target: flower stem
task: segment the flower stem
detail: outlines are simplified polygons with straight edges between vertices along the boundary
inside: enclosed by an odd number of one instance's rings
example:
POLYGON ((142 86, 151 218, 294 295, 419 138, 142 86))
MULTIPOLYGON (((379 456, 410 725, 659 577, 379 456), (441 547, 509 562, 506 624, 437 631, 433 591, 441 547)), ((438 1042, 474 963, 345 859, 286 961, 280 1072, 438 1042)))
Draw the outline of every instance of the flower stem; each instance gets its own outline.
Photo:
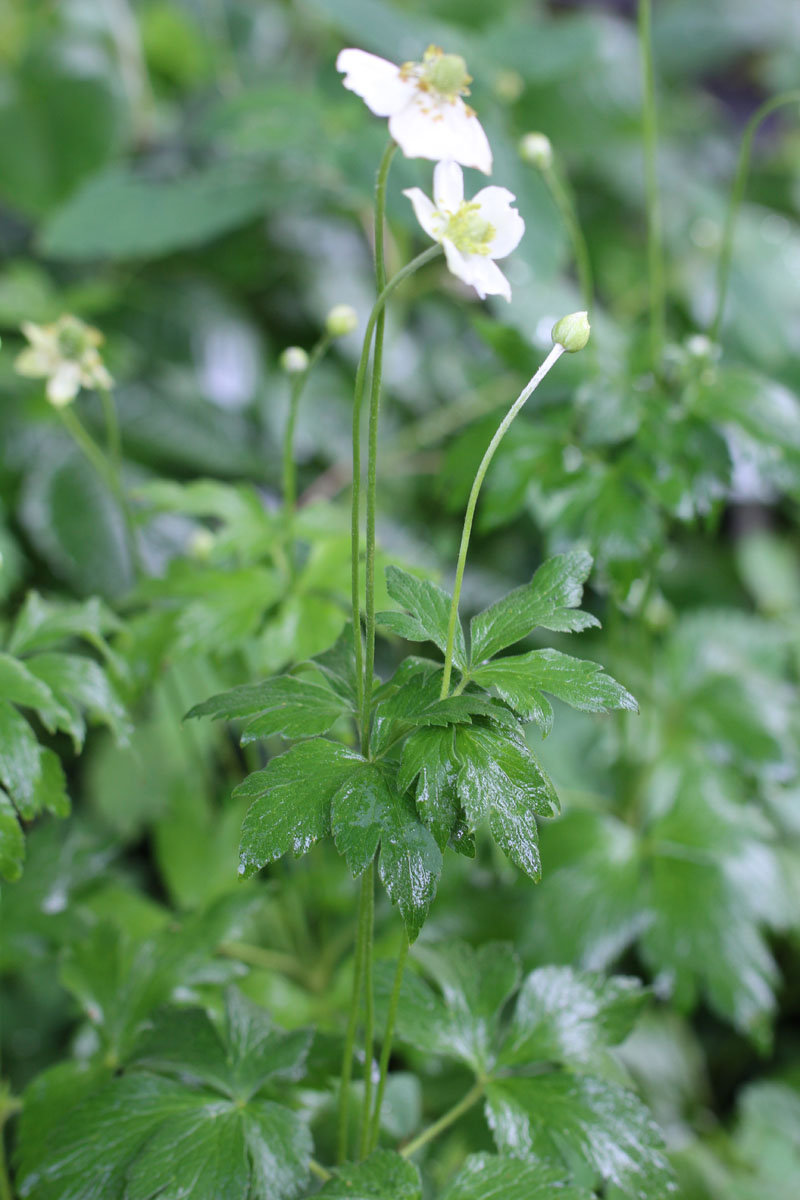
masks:
POLYGON ((353 1058, 363 985, 367 943, 371 934, 371 928, 367 924, 369 898, 374 880, 370 869, 363 874, 359 903, 352 993, 344 1049, 341 1072, 338 1121, 338 1162, 344 1162, 347 1157, 349 1124, 350 1090, 352 1076, 353 1058))
POLYGON ((304 370, 292 376, 288 413, 283 445, 283 496, 285 509, 291 513, 296 505, 296 469, 294 459, 294 438, 299 402, 313 367, 330 345, 331 335, 325 332, 311 351, 307 365, 304 370))
POLYGON ((638 13, 638 33, 643 85, 642 127, 645 161, 645 188, 646 196, 651 356, 654 368, 659 365, 665 334, 665 294, 660 202, 656 164, 657 132, 652 33, 652 0, 639 0, 638 13))
POLYGON ((310 1173, 314 1175, 324 1183, 333 1179, 333 1174, 315 1160, 310 1158, 308 1166, 310 1173))
POLYGON ((571 242, 583 305, 587 312, 592 312, 594 289, 591 261, 586 240, 578 218, 573 196, 554 167, 550 165, 541 169, 545 183, 556 206, 571 242))
POLYGON ((420 254, 394 275, 378 297, 368 320, 355 380, 353 415, 353 480, 351 522, 351 596, 359 712, 363 712, 363 657, 361 639, 360 578, 360 553, 361 413, 367 369, 375 324, 392 292, 407 278, 442 252, 442 247, 438 243, 420 254))
POLYGON ((390 998, 386 1024, 381 1050, 379 1069, 379 1079, 368 1139, 368 1151, 372 1151, 377 1145, 380 1127, 380 1117, 388 1076, 388 1069, 405 966, 409 950, 409 942, 404 930, 401 946, 397 960, 394 982, 390 998))
POLYGON ((365 918, 366 934, 363 965, 365 1002, 364 1037, 364 1091, 359 1144, 359 1156, 364 1159, 368 1152, 368 1141, 372 1100, 372 1075, 374 1032, 374 992, 373 969, 375 867, 374 858, 364 873, 365 918))
POLYGON ((718 341, 727 293, 732 259, 735 224, 744 197, 749 171, 752 148, 755 136, 762 122, 777 109, 792 104, 800 104, 800 88, 784 92, 762 104, 752 115, 745 128, 740 147, 736 171, 726 214, 717 272, 717 298, 714 316, 709 329, 709 336, 712 341, 718 341))
POLYGON ((481 487, 489 466, 500 443, 508 429, 527 400, 563 353, 565 348, 559 344, 555 344, 542 364, 515 401, 496 431, 479 465, 468 500, 457 563, 455 581, 449 617, 444 669, 441 690, 441 699, 446 698, 449 692, 459 601, 474 516, 481 487))
POLYGON ((402 1157, 409 1158, 421 1148, 453 1124, 479 1100, 484 1093, 484 1081, 477 1081, 466 1095, 437 1121, 421 1133, 399 1151, 402 1157))
MULTIPOLYGON (((375 641, 375 531, 377 472, 377 444, 380 400, 382 378, 385 311, 383 307, 377 317, 375 325, 368 440, 366 524, 365 603, 366 642, 361 720, 362 755, 367 753, 370 733, 370 711, 374 663, 375 641)), ((377 293, 381 294, 386 286, 385 254, 384 249, 386 189, 389 169, 397 147, 395 141, 390 141, 384 152, 377 175, 375 201, 375 272, 377 293)))

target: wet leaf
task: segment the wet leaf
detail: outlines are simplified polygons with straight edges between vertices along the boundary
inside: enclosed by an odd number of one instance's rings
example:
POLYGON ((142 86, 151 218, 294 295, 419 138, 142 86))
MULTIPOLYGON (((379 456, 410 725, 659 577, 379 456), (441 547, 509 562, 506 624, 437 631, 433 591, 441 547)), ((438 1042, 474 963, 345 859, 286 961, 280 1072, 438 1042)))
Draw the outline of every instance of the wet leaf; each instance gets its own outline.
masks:
MULTIPOLYGON (((395 566, 389 566, 386 571, 387 590, 392 598, 407 611, 402 613, 387 611, 376 614, 376 621, 383 627, 409 641, 432 641, 444 654, 446 650, 451 597, 440 588, 429 581, 420 579, 395 566)), ((453 660, 458 669, 466 665, 466 650, 461 625, 456 623, 453 660)))
POLYGON ((312 737, 326 732, 347 710, 340 697, 323 682, 288 675, 270 679, 258 684, 244 685, 214 696, 194 707, 187 714, 187 718, 211 716, 217 719, 252 718, 245 727, 241 739, 243 744, 278 733, 288 738, 312 737))
POLYGON ((334 1179, 326 1183, 318 1194, 320 1200, 382 1200, 421 1200, 422 1194, 420 1177, 416 1167, 396 1153, 386 1150, 378 1150, 362 1163, 345 1165, 338 1170, 334 1179))
POLYGON ((456 1177, 442 1195, 440 1200, 556 1200, 590 1200, 590 1191, 569 1184, 562 1168, 539 1162, 528 1163, 514 1157, 500 1157, 484 1153, 469 1156, 456 1177))

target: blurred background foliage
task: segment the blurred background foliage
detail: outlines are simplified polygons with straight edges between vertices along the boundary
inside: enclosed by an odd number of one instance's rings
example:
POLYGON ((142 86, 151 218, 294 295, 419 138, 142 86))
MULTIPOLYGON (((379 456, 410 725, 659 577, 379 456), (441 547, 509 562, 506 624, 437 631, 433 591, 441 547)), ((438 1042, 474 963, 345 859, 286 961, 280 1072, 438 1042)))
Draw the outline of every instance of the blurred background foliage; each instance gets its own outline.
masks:
MULTIPOLYGON (((61 1056, 91 1054, 96 1031, 68 963, 99 923, 134 948, 180 921, 192 946, 151 1002, 172 993, 206 997, 232 978, 285 1024, 337 1029, 349 962, 352 885, 325 850, 238 886, 235 860, 241 809, 228 795, 248 763, 225 728, 182 726, 183 712, 213 691, 277 671, 330 645, 344 626, 347 604, 350 401, 358 334, 341 340, 313 375, 296 434, 303 505, 291 532, 280 513, 280 446, 289 388, 276 360, 286 344, 314 345, 332 303, 353 303, 364 322, 371 304, 370 197, 384 129, 341 87, 334 56, 351 43, 402 62, 434 42, 467 57, 477 107, 495 149, 494 181, 514 191, 528 233, 508 265, 514 302, 480 305, 437 265, 399 293, 388 314, 379 534, 384 555, 440 574, 453 559, 471 476, 500 413, 541 359, 554 318, 583 306, 567 233, 542 176, 516 153, 525 131, 546 132, 586 234, 595 284, 590 348, 548 378, 505 442, 487 480, 464 596, 473 611, 529 577, 545 554, 583 545, 597 560, 590 605, 605 625, 588 647, 638 696, 642 715, 599 718, 562 711, 541 751, 565 804, 563 816, 542 829, 544 882, 534 889, 479 844, 477 864, 449 861, 425 935, 512 938, 528 966, 562 963, 636 973, 653 986, 653 1009, 618 1055, 665 1130, 686 1200, 797 1196, 800 1186, 800 824, 798 758, 800 407, 800 124, 796 107, 773 114, 758 133, 718 349, 696 339, 710 327, 724 215, 743 126, 762 101, 798 82, 800 12, 794 0, 659 0, 654 20, 669 336, 661 363, 649 360, 640 76, 632 4, 494 0, 7 0, 0 10, 0 535, 3 644, 16 681, 43 649, 85 664, 46 682, 61 707, 9 692, 12 726, 40 745, 31 772, 60 757, 67 777, 30 796, 24 818, 74 805, 66 825, 48 816, 30 826, 24 874, 3 889, 4 1074, 17 1091, 61 1056), (125 484, 135 498, 139 565, 114 496, 75 447, 37 385, 13 375, 21 320, 50 322, 67 310, 104 329, 122 430, 125 484), (291 535, 306 547, 298 572, 286 560, 291 535)), ((389 192, 389 268, 400 267, 418 248, 419 231, 400 187, 429 184, 430 164, 396 160, 389 192)), ((429 1096, 448 1092, 448 1067, 412 1058, 429 1096)), ((415 1128, 426 1099, 410 1089, 395 1137, 415 1128)), ((436 1169, 443 1181, 468 1147, 453 1133, 436 1169)), ((76 402, 88 427, 102 437, 101 405, 86 393, 76 402)), ((384 953, 396 947, 397 917, 381 908, 384 953)), ((19 875, 23 848, 16 841, 7 873, 19 875)))

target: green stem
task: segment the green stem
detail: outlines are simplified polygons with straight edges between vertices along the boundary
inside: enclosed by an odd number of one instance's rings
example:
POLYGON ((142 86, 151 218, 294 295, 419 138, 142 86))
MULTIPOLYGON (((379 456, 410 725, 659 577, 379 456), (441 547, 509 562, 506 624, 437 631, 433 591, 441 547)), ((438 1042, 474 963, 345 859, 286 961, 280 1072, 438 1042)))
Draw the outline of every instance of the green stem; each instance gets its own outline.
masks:
POLYGON ((573 196, 551 164, 542 170, 543 177, 570 239, 577 272, 583 306, 588 313, 592 311, 594 288, 591 261, 586 240, 578 218, 573 196))
POLYGON ((306 368, 291 377, 291 385, 289 407, 283 445, 283 496, 285 509, 291 513, 296 505, 296 469, 294 459, 294 438, 299 402, 312 369, 330 345, 332 335, 324 333, 312 350, 306 368))
POLYGON ((379 1080, 369 1133, 368 1150, 373 1150, 377 1145, 379 1135, 381 1111, 388 1078, 388 1070, 404 972, 409 950, 408 938, 404 931, 397 962, 393 986, 390 999, 379 1064, 379 1080))
POLYGON ((366 910, 365 922, 367 933, 364 951, 364 981, 365 1003, 364 1036, 364 1090, 359 1147, 359 1156, 363 1158, 367 1156, 372 1098, 372 1073, 374 1034, 374 991, 373 968, 374 930, 374 898, 375 870, 374 859, 364 873, 365 904, 366 910))
POLYGON ((324 1183, 333 1179, 333 1174, 314 1159, 309 1159, 309 1172, 314 1175, 324 1183))
POLYGON ((442 252, 442 247, 438 243, 420 254, 394 275, 378 297, 368 320, 355 380, 353 414, 353 468, 351 522, 351 597, 359 712, 363 712, 363 658, 361 640, 360 579, 360 554, 361 414, 367 368, 375 325, 391 293, 407 278, 442 252))
POLYGON ((71 406, 65 406, 58 409, 62 421, 75 442, 107 485, 114 493, 118 495, 118 486, 111 465, 100 447, 85 427, 71 406))
POLYGON ((471 490, 465 515, 456 569, 455 582, 450 611, 441 693, 441 699, 446 698, 449 692, 459 602, 466 560, 474 517, 481 486, 493 457, 502 439, 524 404, 564 351, 564 347, 555 343, 545 360, 514 402, 495 433, 479 465, 471 490))
POLYGON ((353 983, 341 1072, 338 1123, 338 1162, 343 1162, 347 1159, 350 1097, 355 1042, 364 976, 364 969, 369 932, 367 927, 368 905, 368 887, 372 880, 371 872, 367 871, 363 875, 359 902, 357 938, 355 952, 353 983))
POLYGON ((762 122, 777 109, 795 103, 800 104, 800 90, 795 89, 780 94, 762 104, 755 112, 747 123, 741 142, 735 177, 726 214, 717 273, 717 298, 714 316, 709 329, 709 336, 712 341, 718 341, 727 293, 732 259, 735 224, 744 197, 749 171, 752 148, 755 136, 762 122))
MULTIPOLYGON (((385 308, 382 308, 376 320, 375 327, 369 420, 366 519, 365 608, 366 641, 361 719, 362 754, 367 755, 370 733, 370 713, 375 647, 375 535, 377 468, 377 444, 380 400, 382 378, 385 308)), ((381 294, 386 286, 384 239, 386 189, 389 169, 397 147, 391 140, 384 152, 377 175, 375 205, 375 273, 377 294, 381 294)))
POLYGON ((467 1094, 463 1098, 438 1120, 400 1150, 400 1154, 405 1158, 409 1158, 421 1148, 453 1124, 482 1097, 485 1085, 483 1081, 477 1081, 467 1094))
POLYGON ((247 943, 235 942, 225 942, 218 947, 218 954, 261 969, 282 973, 304 983, 307 977, 306 972, 293 956, 247 943))
POLYGON ((644 143, 647 226, 651 356, 654 368, 659 366, 665 335, 665 296, 661 218, 656 159, 657 145, 657 129, 652 36, 652 11, 651 0, 639 0, 638 17, 638 28, 643 87, 642 130, 644 143))

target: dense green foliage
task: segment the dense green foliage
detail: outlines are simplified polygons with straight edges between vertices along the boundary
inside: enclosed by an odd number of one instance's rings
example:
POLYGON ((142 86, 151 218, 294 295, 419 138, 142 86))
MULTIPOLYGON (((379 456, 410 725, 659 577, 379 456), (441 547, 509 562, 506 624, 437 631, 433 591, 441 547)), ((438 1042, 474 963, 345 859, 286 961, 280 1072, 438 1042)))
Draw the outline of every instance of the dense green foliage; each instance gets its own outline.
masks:
MULTIPOLYGON (((630 5, 460 0, 12 0, 0 11, 0 385, 0 820, 2 1039, 0 1200, 289 1200, 302 1195, 363 1200, 662 1200, 796 1200, 800 1186, 800 824, 800 543, 800 93, 759 120, 759 105, 797 86, 798 28, 793 0, 659 0, 654 17, 659 223, 644 164, 642 62, 630 5), (493 182, 511 188, 528 230, 505 267, 514 299, 478 302, 437 257, 401 284, 387 305, 379 459, 373 678, 367 608, 366 672, 352 628, 350 503, 353 378, 375 287, 370 232, 375 174, 387 141, 385 127, 344 87, 333 63, 346 45, 404 62, 434 43, 465 57, 494 155, 493 182), (47 402, 43 381, 15 374, 24 321, 48 325, 68 311, 103 330, 114 399, 86 386, 68 408, 47 402), (555 319, 588 306, 593 338, 580 354, 564 355, 509 430, 485 476, 456 624, 450 624, 453 569, 472 479, 499 421, 549 349, 555 319), (288 345, 319 349, 298 407, 281 355, 288 345), (541 129, 553 142, 553 164, 524 161, 519 139, 541 129), (334 339, 325 315, 340 302, 357 309, 359 330, 334 339), (728 207, 742 138, 753 134, 751 171, 740 159, 741 207, 728 207), (296 478, 287 474, 283 437, 294 413, 296 478)), ((432 163, 395 155, 387 191, 386 267, 390 278, 427 245, 402 188, 430 189, 432 163)))

